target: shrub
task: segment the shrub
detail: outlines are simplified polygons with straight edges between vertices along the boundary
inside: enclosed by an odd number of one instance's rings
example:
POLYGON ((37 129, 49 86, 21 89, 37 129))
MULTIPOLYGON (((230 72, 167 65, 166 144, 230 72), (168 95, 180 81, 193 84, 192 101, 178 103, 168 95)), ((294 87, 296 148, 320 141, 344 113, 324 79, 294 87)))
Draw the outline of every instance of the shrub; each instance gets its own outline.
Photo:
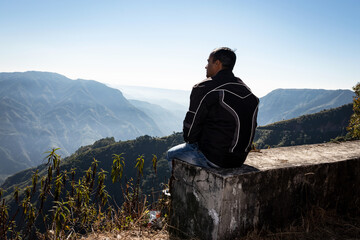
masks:
POLYGON ((351 137, 354 139, 360 139, 360 83, 356 83, 358 84, 352 88, 355 92, 355 96, 353 100, 353 109, 354 113, 352 115, 350 119, 349 125, 347 128, 351 137))

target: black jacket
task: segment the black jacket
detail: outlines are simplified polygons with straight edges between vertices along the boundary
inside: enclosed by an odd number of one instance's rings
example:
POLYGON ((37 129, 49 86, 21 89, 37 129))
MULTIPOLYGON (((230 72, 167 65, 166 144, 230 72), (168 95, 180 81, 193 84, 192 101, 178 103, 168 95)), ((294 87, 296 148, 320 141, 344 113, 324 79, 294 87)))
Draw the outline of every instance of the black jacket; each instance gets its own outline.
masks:
POLYGON ((240 167, 243 163, 251 147, 257 124, 257 116, 259 100, 244 83, 229 70, 221 70, 215 77, 206 79, 193 87, 190 98, 190 106, 185 118, 183 125, 184 140, 189 143, 198 143, 199 148, 210 161, 221 167, 227 168, 234 167, 240 167))

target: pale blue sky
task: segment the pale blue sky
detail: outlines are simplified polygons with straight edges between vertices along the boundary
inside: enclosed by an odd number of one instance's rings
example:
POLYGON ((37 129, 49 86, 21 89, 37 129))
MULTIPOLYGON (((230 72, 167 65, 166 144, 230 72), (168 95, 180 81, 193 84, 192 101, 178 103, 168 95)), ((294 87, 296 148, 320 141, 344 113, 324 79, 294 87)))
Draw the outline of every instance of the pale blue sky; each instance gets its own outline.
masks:
POLYGON ((360 0, 270 0, 198 1, 194 0, 170 1, 145 0, 141 1, 101 0, 96 1, 86 0, 42 0, 0 0, 0 72, 26 71, 31 70, 56 72, 73 79, 90 79, 106 83, 157 87, 190 90, 193 85, 205 78, 205 66, 208 55, 215 47, 226 46, 235 49, 238 59, 234 71, 260 98, 275 88, 304 88, 349 89, 360 81, 360 0))

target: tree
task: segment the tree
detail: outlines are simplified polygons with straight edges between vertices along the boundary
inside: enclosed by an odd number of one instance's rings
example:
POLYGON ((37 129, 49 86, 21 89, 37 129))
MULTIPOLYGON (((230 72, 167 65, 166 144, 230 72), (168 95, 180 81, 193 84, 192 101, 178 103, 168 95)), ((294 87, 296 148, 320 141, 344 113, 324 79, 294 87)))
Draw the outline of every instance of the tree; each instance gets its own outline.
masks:
POLYGON ((355 92, 355 96, 353 102, 353 110, 354 112, 350 119, 349 125, 347 128, 351 137, 354 139, 360 139, 360 83, 357 83, 356 86, 352 87, 355 92))

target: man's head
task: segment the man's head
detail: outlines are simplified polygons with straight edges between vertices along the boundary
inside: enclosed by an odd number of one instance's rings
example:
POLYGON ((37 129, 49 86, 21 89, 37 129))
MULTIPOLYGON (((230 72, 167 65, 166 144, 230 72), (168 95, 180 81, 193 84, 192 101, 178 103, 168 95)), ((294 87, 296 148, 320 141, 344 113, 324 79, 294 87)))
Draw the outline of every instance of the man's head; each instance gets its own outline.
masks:
POLYGON ((225 47, 221 47, 214 50, 211 53, 209 57, 207 67, 206 65, 207 73, 207 77, 212 77, 216 75, 220 70, 225 69, 233 70, 236 60, 236 56, 234 52, 234 51, 229 48, 225 47))

